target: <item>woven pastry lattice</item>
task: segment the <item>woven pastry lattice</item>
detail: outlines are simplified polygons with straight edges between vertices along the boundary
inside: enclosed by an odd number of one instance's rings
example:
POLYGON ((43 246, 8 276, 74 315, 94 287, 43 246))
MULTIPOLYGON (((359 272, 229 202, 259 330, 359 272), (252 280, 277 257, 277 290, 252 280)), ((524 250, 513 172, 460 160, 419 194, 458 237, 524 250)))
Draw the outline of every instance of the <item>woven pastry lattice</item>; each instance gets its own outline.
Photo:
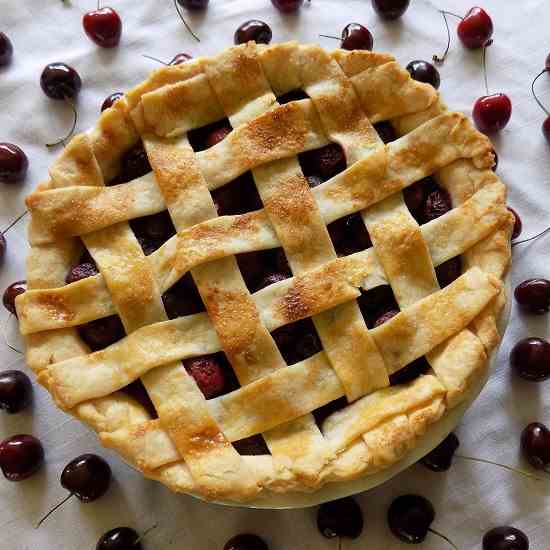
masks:
POLYGON ((398 461, 430 425, 465 398, 471 385, 483 376, 488 354, 500 340, 495 321, 506 299, 501 285, 509 264, 511 216, 506 208, 506 189, 491 169, 494 159, 490 142, 462 114, 448 111, 432 87, 412 80, 390 55, 360 51, 326 52, 318 46, 289 43, 265 47, 249 44, 229 49, 216 56, 161 69, 102 114, 95 129, 74 138, 50 169, 50 178, 28 197, 31 251, 28 263, 28 291, 17 299, 21 331, 26 336, 28 362, 60 406, 96 429, 102 441, 150 477, 161 481, 176 491, 192 492, 210 499, 247 500, 264 491, 312 490, 330 481, 344 480, 374 472, 398 461), (241 387, 213 399, 206 399, 180 360, 224 351, 241 387), (293 276, 250 293, 234 255, 283 247, 293 276), (431 175, 452 199, 452 210, 420 226, 405 205, 402 190, 431 175), (311 317, 324 351, 288 366, 271 335, 274 329, 311 317), (235 216, 218 216, 210 193, 250 170, 264 207, 235 216), (338 143, 345 152, 347 168, 324 183, 310 188, 296 156, 331 143, 338 143), (326 225, 358 212, 373 242, 371 247, 338 258, 326 225), (390 284, 401 312, 375 329, 368 329, 357 303, 360 292, 390 284), (178 233, 146 257, 128 221, 167 210, 178 233), (168 320, 161 296, 189 272, 199 291, 207 311, 168 320), (93 354, 75 328, 117 314, 128 336, 93 354), (141 140, 153 172, 114 186, 123 155, 141 140), (233 131, 213 147, 196 153, 189 143, 189 132, 228 117, 233 131), (82 252, 82 242, 100 273, 65 285, 65 276, 82 252), (390 376, 424 356, 430 371, 405 384, 390 385, 390 376), (441 290, 434 268, 460 256, 463 274, 441 290), (263 435, 270 454, 240 455, 232 443, 257 434, 263 435), (120 390, 140 378, 155 408, 155 415, 120 390), (318 424, 311 412, 344 396, 348 403, 318 424), (389 121, 399 138, 384 145, 373 124, 389 121), (276 98, 295 90, 304 90, 307 98, 279 105, 276 98))

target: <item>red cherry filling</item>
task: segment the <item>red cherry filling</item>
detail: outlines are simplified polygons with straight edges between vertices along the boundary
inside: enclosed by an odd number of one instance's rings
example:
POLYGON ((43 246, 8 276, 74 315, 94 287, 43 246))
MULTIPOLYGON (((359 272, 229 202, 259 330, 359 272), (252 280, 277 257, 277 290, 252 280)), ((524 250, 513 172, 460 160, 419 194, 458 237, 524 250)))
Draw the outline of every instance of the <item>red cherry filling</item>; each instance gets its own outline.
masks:
POLYGON ((392 290, 389 285, 382 285, 366 291, 361 290, 361 295, 357 300, 362 314, 368 327, 374 328, 376 321, 385 313, 391 310, 395 310, 400 311, 392 290))
POLYGON ((281 105, 294 101, 299 101, 305 99, 310 99, 306 92, 300 89, 296 89, 277 97, 277 102, 281 105))
POLYGON ((339 256, 344 256, 352 254, 371 247, 372 243, 366 227, 359 213, 356 213, 337 220, 328 225, 328 231, 336 251, 339 256))
POLYGON ((136 236, 163 243, 175 235, 176 231, 168 211, 164 211, 157 214, 134 219, 130 221, 130 225, 136 236))
POLYGON ((237 441, 233 442, 233 445, 237 451, 241 455, 266 455, 271 454, 267 446, 263 437, 260 434, 237 441))
POLYGON ((200 152, 214 145, 226 137, 226 136, 232 129, 231 125, 228 119, 226 118, 206 126, 191 130, 188 134, 188 137, 190 144, 195 152, 200 152))
POLYGON ((115 185, 129 182, 150 173, 152 169, 150 164, 142 142, 141 141, 133 147, 122 156, 121 163, 121 167, 119 173, 108 185, 115 185))
POLYGON ((322 350, 322 345, 312 321, 308 318, 296 322, 279 328, 273 331, 272 335, 286 363, 290 365, 304 360, 314 355, 322 350))
POLYGON ((216 129, 211 132, 207 137, 205 143, 206 148, 212 147, 218 143, 222 141, 231 133, 232 129, 224 126, 216 129))
POLYGON ((125 336, 125 331, 119 316, 115 315, 92 321, 84 325, 79 326, 78 329, 80 336, 92 351, 97 351, 105 348, 113 344, 121 339, 125 336))
POLYGON ((381 122, 374 124, 374 127, 381 139, 386 144, 397 139, 396 133, 393 127, 390 122, 384 121, 386 122, 381 122))
POLYGON ((12 436, 0 442, 0 468, 4 476, 7 480, 17 482, 28 478, 40 469, 44 461, 44 450, 40 441, 32 435, 21 434, 12 436))
POLYGON ((158 418, 158 415, 154 406, 142 382, 138 379, 121 389, 121 391, 131 397, 143 406, 143 407, 149 414, 153 419, 158 418))
POLYGON ((226 372, 221 363, 215 355, 209 355, 185 360, 184 365, 189 374, 194 378, 198 386, 204 395, 206 399, 211 399, 224 393, 226 389, 226 372))
POLYGON ((341 146, 335 143, 330 143, 324 147, 303 153, 298 156, 305 176, 314 175, 320 176, 325 181, 332 178, 339 173, 345 170, 347 165, 345 153, 341 146))
POLYGON ((390 375, 390 385, 394 385, 405 384, 411 382, 423 374, 425 374, 430 370, 430 366, 425 357, 420 357, 407 365, 398 371, 390 375))
POLYGON ((197 288, 190 273, 188 273, 183 277, 174 285, 163 294, 162 298, 167 315, 169 319, 190 315, 204 311, 205 308, 197 288))
POLYGON ((374 328, 380 326, 391 319, 399 313, 398 309, 393 308, 391 309, 386 311, 380 314, 379 316, 374 323, 374 328))
POLYGON ((218 189, 212 191, 212 197, 217 209, 218 215, 238 215, 253 211, 258 210, 263 208, 263 204, 259 195, 254 181, 251 172, 247 172, 239 177, 235 180, 218 189))
POLYGON ((460 257, 456 257, 447 261, 435 268, 436 274, 440 287, 444 288, 450 284, 460 276, 462 272, 462 263, 460 257))
POLYGON ((452 209, 451 199, 448 193, 442 189, 437 189, 429 194, 423 209, 423 218, 426 223, 443 215, 452 209))
POLYGON ((99 273, 96 264, 93 262, 85 262, 77 265, 73 266, 67 274, 65 281, 68 284, 70 284, 89 277, 94 276, 99 273))

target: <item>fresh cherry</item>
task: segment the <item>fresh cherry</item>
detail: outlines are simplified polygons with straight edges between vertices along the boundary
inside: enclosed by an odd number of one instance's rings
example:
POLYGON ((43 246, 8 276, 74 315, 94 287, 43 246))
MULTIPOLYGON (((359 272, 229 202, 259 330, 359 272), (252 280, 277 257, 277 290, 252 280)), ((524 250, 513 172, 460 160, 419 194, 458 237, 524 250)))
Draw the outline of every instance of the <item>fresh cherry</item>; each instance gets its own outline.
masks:
POLYGON ((252 19, 254 20, 249 20, 239 26, 236 31, 234 37, 234 44, 241 44, 253 41, 257 43, 268 44, 271 42, 272 36, 272 31, 268 24, 260 20, 252 19))
POLYGON ((322 535, 327 538, 344 537, 352 539, 356 539, 361 535, 364 525, 363 515, 360 507, 356 501, 351 497, 348 497, 325 503, 320 506, 317 512, 317 526, 322 535))
POLYGON ((411 0, 372 0, 372 5, 376 13, 381 17, 388 20, 393 20, 398 18, 402 16, 405 12, 409 6, 411 0))
POLYGON ((435 66, 427 61, 419 60, 413 60, 405 67, 413 79, 422 82, 430 84, 436 89, 438 89, 440 85, 440 76, 439 72, 435 66))
POLYGON ((55 506, 41 519, 37 525, 38 528, 50 515, 67 501, 74 496, 83 503, 87 503, 95 501, 105 494, 110 485, 112 473, 109 465, 104 459, 97 455, 93 454, 84 454, 77 457, 66 465, 61 474, 60 480, 61 486, 69 491, 69 495, 55 506))
POLYGON ((178 14, 188 31, 193 37, 196 41, 200 42, 199 38, 194 32, 189 25, 180 10, 180 7, 190 10, 195 11, 206 9, 210 0, 174 0, 174 5, 178 14))
POLYGON ((550 378, 550 343, 543 339, 539 338, 529 337, 518 342, 513 348, 510 355, 510 364, 517 374, 526 380, 538 382, 550 378))
POLYGON ((6 309, 11 313, 17 316, 15 304, 16 297, 26 292, 27 288, 26 281, 22 281, 24 280, 15 282, 8 286, 3 295, 3 304, 6 309))
POLYGON ((17 370, 8 370, 0 372, 0 408, 11 414, 19 413, 30 405, 32 397, 32 385, 30 380, 26 374, 17 370))
POLYGON ((13 55, 13 46, 8 36, 4 32, 0 32, 0 66, 5 66, 11 63, 13 55))
POLYGON ((508 123, 511 117, 512 111, 512 104, 510 99, 507 95, 502 93, 490 94, 487 77, 486 58, 486 53, 488 46, 492 43, 489 41, 484 45, 483 54, 483 69, 485 82, 485 86, 487 95, 481 97, 476 100, 473 110, 473 118, 476 125, 479 130, 486 133, 496 132, 502 130, 508 123))
POLYGON ((59 100, 63 100, 68 103, 73 113, 73 122, 71 128, 66 136, 52 143, 47 144, 48 148, 62 143, 72 135, 76 126, 77 118, 77 112, 74 104, 72 100, 77 96, 82 86, 82 82, 80 77, 76 70, 64 63, 55 62, 47 65, 42 72, 40 82, 42 89, 46 95, 52 99, 59 100))
POLYGON ((436 472, 446 471, 450 469, 456 451, 460 444, 458 437, 453 433, 451 432, 442 442, 429 453, 421 459, 421 463, 429 469, 436 472))
POLYGON ((88 37, 97 45, 104 48, 112 48, 118 45, 120 41, 122 30, 122 22, 118 14, 113 8, 107 7, 103 7, 86 13, 83 17, 83 27, 88 37))
POLYGON ((229 540, 224 546, 224 550, 268 550, 268 546, 266 542, 258 536, 253 534, 242 534, 234 537, 229 540))
POLYGON ((466 14, 457 27, 457 33, 459 38, 465 47, 471 49, 477 49, 482 47, 491 39, 493 32, 493 23, 486 11, 479 7, 472 7, 466 14))
POLYGON ((492 529, 485 534, 483 538, 483 550, 529 550, 529 541, 526 535, 518 529, 510 526, 501 526, 492 529))
MULTIPOLYGON (((347 50, 367 50, 371 51, 373 47, 373 37, 370 31, 362 25, 358 23, 349 23, 342 31, 340 41, 341 41, 340 48, 347 50)), ((327 35, 319 35, 321 36, 338 40, 338 37, 327 35)))
POLYGON ((299 10, 302 6, 305 0, 271 0, 273 5, 282 12, 287 13, 295 12, 299 10))
POLYGON ((107 109, 112 107, 115 102, 124 96, 125 95, 121 92, 115 92, 107 97, 102 104, 101 108, 101 112, 105 111, 107 109))
POLYGON ((96 550, 143 550, 140 541, 142 537, 133 529, 128 527, 117 527, 107 532, 101 536, 96 546, 96 550))
POLYGON ((22 181, 26 176, 28 168, 28 158, 21 148, 16 145, 3 142, 5 143, 0 143, 0 181, 4 183, 14 183, 22 181))
POLYGON ((396 498, 390 506, 387 517, 390 530, 400 540, 406 543, 413 544, 418 544, 424 541, 429 531, 430 532, 437 535, 442 538, 457 550, 456 545, 445 536, 430 527, 435 518, 435 511, 431 502, 427 499, 419 495, 407 494, 396 498))
POLYGON ((550 430, 543 424, 538 422, 534 422, 525 427, 521 436, 521 448, 524 455, 534 468, 550 472, 550 430))
POLYGON ((525 310, 532 313, 545 313, 549 311, 550 307, 550 281, 545 279, 536 278, 526 280, 519 284, 514 291, 515 298, 519 305, 525 310))
POLYGON ((515 238, 519 237, 522 232, 522 223, 521 219, 519 215, 513 208, 509 207, 508 206, 508 210, 514 215, 514 225, 512 233, 512 240, 517 239, 515 238))
POLYGON ((226 385, 226 377, 221 365, 217 360, 215 356, 204 356, 185 360, 184 363, 185 368, 194 379, 204 395, 206 399, 211 399, 223 393, 226 385))
POLYGON ((0 467, 5 478, 11 481, 21 481, 29 477, 39 470, 44 461, 44 450, 40 441, 32 435, 23 435, 15 435, 6 439, 0 443, 0 467))

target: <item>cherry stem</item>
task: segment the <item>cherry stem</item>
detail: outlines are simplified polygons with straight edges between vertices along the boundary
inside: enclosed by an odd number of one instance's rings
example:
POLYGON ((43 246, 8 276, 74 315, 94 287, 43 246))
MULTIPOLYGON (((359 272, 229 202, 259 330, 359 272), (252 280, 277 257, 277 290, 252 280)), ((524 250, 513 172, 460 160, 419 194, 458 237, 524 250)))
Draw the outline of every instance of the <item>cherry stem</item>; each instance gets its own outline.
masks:
POLYGON ((166 63, 159 59, 152 56, 146 55, 147 54, 142 54, 143 57, 157 62, 163 65, 168 66, 169 66, 169 63, 166 63))
POLYGON ((430 532, 438 536, 444 540, 448 543, 456 550, 458 550, 458 547, 447 537, 441 533, 429 527, 428 530, 430 532))
POLYGON ((43 517, 40 520, 35 527, 35 529, 38 529, 49 516, 58 509, 64 504, 72 497, 74 496, 74 493, 69 493, 69 495, 56 505, 43 517))
POLYGON ((66 103, 70 106, 73 113, 73 122, 70 130, 66 135, 55 142, 46 144, 46 148, 51 148, 61 144, 65 145, 65 141, 72 136, 76 127, 77 121, 78 116, 76 108, 73 102, 67 97, 65 98, 66 103))
POLYGON ((182 21, 190 34, 195 38, 197 42, 201 42, 200 41, 199 37, 195 34, 189 25, 186 21, 183 15, 180 10, 177 0, 174 0, 174 5, 179 16, 182 21))
MULTIPOLYGON (((446 26, 447 36, 447 43, 446 48, 442 56, 440 57, 434 54, 432 58, 435 63, 442 64, 444 61, 449 51, 451 42, 451 36, 448 22, 447 17, 447 12, 440 10, 440 12, 442 15, 446 26)), ((449 15, 454 15, 453 13, 449 15)))
POLYGON ((460 459, 489 464, 508 470, 520 475, 540 481, 545 481, 537 476, 529 472, 522 470, 506 465, 501 464, 490 460, 470 457, 458 454, 455 454, 455 457, 460 459))
POLYGON ((27 214, 28 214, 28 211, 25 211, 24 213, 17 217, 14 221, 10 223, 7 228, 0 232, 0 234, 5 234, 12 228, 27 214))
POLYGON ((444 10, 438 10, 443 14, 452 16, 461 20, 461 21, 465 19, 463 17, 456 14, 455 13, 444 10))
POLYGON ((487 47, 488 47, 493 43, 492 39, 489 39, 484 45, 482 55, 482 63, 484 75, 485 86, 487 95, 490 95, 489 91, 488 80, 486 64, 486 53, 487 47))
POLYGON ((341 42, 341 38, 334 36, 322 34, 318 35, 321 37, 330 38, 328 39, 340 40, 341 42))
POLYGON ((511 246, 514 246, 528 242, 539 238, 550 232, 550 227, 548 228, 536 235, 520 241, 514 241, 511 246))
POLYGON ((19 354, 23 354, 23 352, 17 349, 8 342, 8 340, 6 332, 6 326, 12 316, 12 315, 11 311, 6 321, 2 326, 1 331, 2 329, 2 335, 5 343, 8 348, 15 352, 19 354))
POLYGON ((139 538, 135 541, 134 545, 136 545, 142 541, 150 532, 158 527, 158 524, 154 524, 141 534, 139 538))
POLYGON ((548 116, 550 116, 550 112, 547 109, 541 102, 538 98, 535 92, 534 87, 535 84, 538 79, 544 74, 550 71, 549 70, 545 68, 535 77, 532 83, 531 88, 532 94, 535 100, 540 107, 546 114, 548 116))

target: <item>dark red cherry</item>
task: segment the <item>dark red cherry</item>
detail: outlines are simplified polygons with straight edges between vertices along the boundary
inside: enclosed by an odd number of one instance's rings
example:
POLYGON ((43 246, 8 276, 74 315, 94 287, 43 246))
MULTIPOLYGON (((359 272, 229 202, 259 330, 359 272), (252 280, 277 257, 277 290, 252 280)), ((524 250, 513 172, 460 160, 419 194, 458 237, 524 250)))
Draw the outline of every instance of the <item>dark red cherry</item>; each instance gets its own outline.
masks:
POLYGON ((32 385, 30 380, 26 374, 18 370, 8 370, 0 372, 0 408, 11 414, 19 413, 30 405, 32 398, 32 385))
POLYGON ((11 313, 17 316, 15 304, 16 297, 26 292, 27 288, 26 281, 22 281, 24 280, 15 282, 8 286, 3 295, 3 304, 6 309, 11 313))
POLYGON ((0 66, 5 66, 11 63, 13 55, 13 47, 11 42, 8 36, 4 32, 0 32, 0 66))
POLYGON ((513 348, 510 355, 510 363, 512 367, 518 375, 527 380, 539 382, 550 378, 550 343, 543 339, 539 338, 529 337, 518 342, 513 348))
POLYGON ((7 242, 5 238, 3 233, 0 233, 0 264, 1 264, 5 256, 6 251, 7 247, 7 242))
POLYGON ((475 49, 483 47, 490 39, 493 33, 493 23, 486 11, 479 7, 472 7, 466 14, 457 27, 457 34, 464 46, 470 49, 475 49))
POLYGON ((387 517, 389 527, 393 534, 401 541, 411 544, 418 544, 424 541, 426 537, 431 525, 435 518, 435 512, 433 506, 430 501, 423 497, 418 495, 408 494, 397 497, 390 506, 387 517))
POLYGON ((224 126, 217 128, 210 132, 206 138, 205 144, 207 148, 213 147, 213 146, 222 141, 232 132, 232 128, 228 126, 224 126))
POLYGON ((107 97, 104 101, 101 107, 101 112, 102 112, 111 107, 112 107, 115 102, 124 96, 125 95, 121 92, 115 92, 107 97))
POLYGON ((168 211, 164 211, 159 213, 135 219, 130 222, 133 232, 139 237, 141 236, 154 241, 165 242, 173 236, 176 232, 170 215, 168 211))
POLYGON ((92 351, 97 351, 105 348, 122 339, 125 335, 124 327, 118 315, 113 315, 108 317, 92 321, 78 327, 78 332, 80 336, 92 351))
POLYGON ((204 9, 208 6, 209 0, 177 0, 178 4, 187 9, 195 10, 199 10, 204 9))
POLYGON ((542 125, 542 131, 545 138, 548 143, 550 144, 550 116, 547 116, 542 125))
POLYGON ((421 459, 421 463, 429 469, 436 472, 440 472, 449 470, 452 464, 454 455, 460 444, 458 437, 453 433, 451 432, 442 442, 429 453, 421 459))
POLYGON ((115 185, 123 183, 126 183, 150 173, 152 169, 150 164, 142 142, 139 142, 122 156, 120 172, 108 185, 115 185))
POLYGON ((352 497, 348 497, 325 503, 318 508, 317 515, 317 526, 322 535, 327 538, 344 537, 352 539, 356 539, 361 535, 364 525, 364 521, 362 511, 358 503, 352 497))
POLYGON ((474 121, 478 129, 483 132, 490 133, 502 130, 508 123, 511 117, 512 111, 512 105, 508 95, 501 93, 489 95, 480 97, 474 104, 473 115, 474 121))
POLYGON ((140 542, 140 536, 134 529, 127 527, 117 527, 103 534, 96 545, 96 550, 142 550, 142 546, 140 542))
POLYGON ((517 239, 515 238, 519 237, 522 232, 522 222, 520 217, 518 213, 513 208, 509 207, 508 206, 508 210, 514 215, 514 225, 512 233, 512 240, 517 239))
POLYGON ((260 20, 252 19, 254 20, 249 20, 240 25, 237 29, 234 36, 234 44, 241 44, 253 41, 257 43, 268 44, 271 42, 272 36, 272 31, 268 24, 260 20))
POLYGON ((413 79, 418 81, 432 85, 436 89, 438 89, 440 85, 440 75, 438 69, 432 64, 423 60, 413 60, 405 67, 413 79))
POLYGON ((47 96, 56 100, 72 99, 78 94, 81 88, 82 84, 81 78, 75 69, 64 63, 56 62, 47 65, 43 70, 40 81, 42 89, 47 96))
POLYGON ((550 463, 550 430, 542 423, 536 422, 528 425, 523 431, 521 437, 521 447, 523 454, 534 468, 549 471, 550 463))
POLYGON ((385 19, 391 20, 396 19, 402 16, 405 12, 409 6, 411 0, 372 0, 372 5, 376 13, 381 17, 385 19))
POLYGON ((521 307, 527 311, 533 313, 544 313, 549 311, 550 307, 550 281, 545 279, 539 279, 535 278, 526 280, 521 283, 515 288, 514 295, 516 300, 521 307))
POLYGON ((219 361, 213 356, 203 356, 190 359, 185 359, 184 364, 185 368, 194 379, 204 395, 206 399, 211 399, 223 393, 226 383, 226 376, 219 361))
POLYGON ((113 8, 108 7, 104 7, 86 13, 83 17, 83 27, 88 37, 97 45, 104 48, 110 48, 115 47, 119 44, 122 32, 122 22, 118 14, 113 8))
POLYGON ((346 169, 346 159, 345 152, 339 144, 335 143, 331 143, 321 148, 304 153, 299 157, 303 163, 304 170, 307 175, 313 174, 322 177, 325 181, 333 177, 340 172, 346 169))
POLYGON ((370 31, 362 25, 358 23, 349 23, 343 30, 341 36, 341 48, 347 50, 367 50, 371 51, 373 48, 373 37, 370 31))
POLYGON ((65 466, 62 472, 60 480, 61 485, 82 502, 88 503, 96 500, 105 494, 109 488, 112 474, 109 464, 101 457, 94 454, 89 453, 78 456, 65 466))
POLYGON ((162 297, 165 309, 170 320, 178 317, 189 315, 203 311, 205 308, 197 288, 189 272, 174 285, 164 293, 162 297))
POLYGON ((273 5, 282 12, 286 13, 290 13, 295 12, 300 9, 304 2, 304 0, 271 0, 273 5))
POLYGON ((266 542, 258 536, 253 534, 242 534, 234 537, 229 540, 224 546, 224 550, 268 550, 268 546, 266 542))
POLYGON ((15 183, 23 180, 26 176, 28 168, 28 158, 21 148, 14 144, 3 142, 5 143, 0 143, 0 181, 3 183, 15 183))
POLYGON ((501 526, 492 529, 485 534, 483 538, 483 550, 529 550, 529 541, 526 535, 518 529, 510 526, 501 526))
POLYGON ((72 267, 65 278, 65 283, 70 284, 89 277, 94 276, 99 273, 99 272, 95 263, 87 262, 72 267))
POLYGON ((428 195, 423 211, 423 218, 426 223, 437 218, 445 214, 452 208, 451 199, 447 191, 441 189, 437 189, 428 195))
POLYGON ((173 66, 182 64, 192 59, 192 57, 190 54, 183 52, 176 54, 173 59, 169 62, 169 65, 173 66))
POLYGON ((21 481, 29 477, 39 470, 44 461, 44 450, 40 441, 32 435, 21 434, 12 436, 0 442, 0 467, 5 478, 11 481, 21 481))

